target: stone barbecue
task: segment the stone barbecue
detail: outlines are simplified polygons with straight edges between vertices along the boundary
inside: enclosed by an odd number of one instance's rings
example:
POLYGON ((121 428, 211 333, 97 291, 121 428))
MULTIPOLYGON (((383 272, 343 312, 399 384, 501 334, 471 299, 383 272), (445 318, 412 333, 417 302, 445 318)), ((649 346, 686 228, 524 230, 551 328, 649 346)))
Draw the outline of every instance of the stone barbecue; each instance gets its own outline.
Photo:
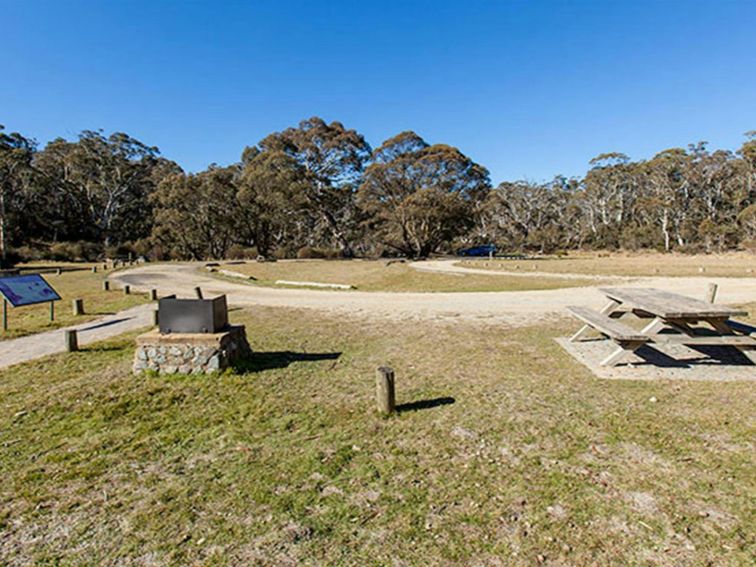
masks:
POLYGON ((158 315, 159 327, 137 337, 133 368, 134 373, 151 371, 163 374, 201 374, 221 371, 236 363, 251 357, 252 351, 248 343, 244 326, 232 326, 227 323, 227 312, 225 295, 214 299, 178 300, 172 297, 160 300, 158 315), (192 313, 199 314, 196 331, 185 333, 185 329, 192 329, 192 313), (172 332, 171 328, 180 328, 182 332, 172 332), (169 313, 172 322, 166 325, 169 313))

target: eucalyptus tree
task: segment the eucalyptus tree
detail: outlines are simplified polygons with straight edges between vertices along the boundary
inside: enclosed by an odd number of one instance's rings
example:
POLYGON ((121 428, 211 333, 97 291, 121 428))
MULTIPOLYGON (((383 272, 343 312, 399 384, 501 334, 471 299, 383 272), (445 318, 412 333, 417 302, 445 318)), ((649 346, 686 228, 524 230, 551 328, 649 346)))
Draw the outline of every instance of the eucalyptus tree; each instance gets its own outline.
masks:
POLYGON ((637 179, 634 166, 627 155, 617 152, 599 154, 589 162, 591 166, 583 181, 583 206, 594 242, 602 246, 619 244, 619 238, 626 223, 630 220, 637 195, 637 179))
POLYGON ((116 132, 107 137, 96 131, 83 131, 75 142, 59 138, 49 143, 37 156, 36 165, 53 183, 61 199, 61 205, 70 210, 73 218, 78 219, 82 236, 102 241, 106 245, 142 236, 149 231, 149 213, 147 208, 148 198, 155 186, 154 170, 159 165, 164 167, 166 162, 159 159, 159 151, 124 133, 116 132))
POLYGON ((168 250, 174 258, 215 259, 225 257, 231 245, 237 243, 241 232, 243 211, 237 200, 238 188, 236 182, 239 173, 237 166, 225 167, 210 166, 206 171, 196 174, 174 173, 164 178, 151 196, 151 202, 155 209, 155 223, 153 229, 153 241, 168 250))
POLYGON ((6 265, 11 237, 19 227, 19 221, 29 203, 29 193, 34 173, 32 162, 36 145, 34 141, 25 137, 17 132, 9 133, 4 132, 4 127, 0 124, 0 264, 6 265))
POLYGON ((368 223, 374 236, 390 248, 412 257, 424 257, 436 251, 442 245, 463 234, 472 227, 476 205, 484 199, 490 187, 488 171, 455 148, 444 144, 430 145, 413 132, 403 132, 385 142, 373 152, 373 162, 366 170, 358 194, 358 202, 369 219, 368 223))
POLYGON ((366 163, 370 156, 371 148, 362 135, 351 129, 347 129, 339 122, 326 123, 322 118, 314 117, 299 123, 298 127, 271 134, 258 144, 263 152, 284 153, 297 162, 301 168, 302 194, 311 213, 317 216, 326 226, 332 237, 341 248, 344 256, 352 256, 354 243, 352 232, 355 228, 354 201, 354 192, 359 183, 366 163))
POLYGON ((685 177, 684 172, 690 158, 685 150, 680 148, 672 148, 659 153, 650 160, 641 164, 640 174, 644 177, 645 190, 639 206, 639 210, 648 224, 656 227, 665 251, 671 251, 673 242, 682 247, 686 244, 686 220, 688 213, 687 208, 690 203, 690 187, 685 177))
POLYGON ((574 204, 574 182, 559 177, 549 183, 538 183, 527 181, 503 182, 489 194, 484 207, 487 225, 491 239, 505 249, 528 249, 542 252, 550 252, 558 248, 575 246, 579 244, 582 236, 579 226, 581 211, 574 204))
POLYGON ((266 257, 270 256, 274 249, 297 239, 297 229, 303 215, 307 208, 307 175, 302 164, 285 152, 276 150, 260 151, 257 147, 244 150, 238 182, 237 202, 243 211, 242 218, 244 233, 248 243, 256 246, 259 254, 266 257))

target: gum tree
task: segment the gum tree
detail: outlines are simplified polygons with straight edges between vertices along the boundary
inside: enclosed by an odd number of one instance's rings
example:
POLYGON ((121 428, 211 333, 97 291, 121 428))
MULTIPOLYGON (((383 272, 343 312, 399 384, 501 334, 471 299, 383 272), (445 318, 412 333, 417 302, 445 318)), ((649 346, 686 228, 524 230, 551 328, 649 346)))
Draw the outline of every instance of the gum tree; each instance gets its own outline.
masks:
POLYGON ((367 224, 381 242, 401 253, 413 257, 424 257, 438 250, 440 246, 463 234, 472 227, 477 206, 485 197, 490 187, 488 171, 454 147, 442 144, 430 145, 413 132, 404 132, 387 141, 373 152, 373 163, 367 168, 358 195, 358 202, 369 220, 367 224))
POLYGON ((354 192, 359 182, 371 150, 363 136, 354 130, 347 129, 339 122, 326 123, 322 118, 314 117, 299 123, 298 127, 271 134, 259 143, 262 152, 283 153, 292 158, 301 168, 301 191, 309 211, 323 222, 345 256, 353 256, 353 244, 351 234, 354 227, 354 192))

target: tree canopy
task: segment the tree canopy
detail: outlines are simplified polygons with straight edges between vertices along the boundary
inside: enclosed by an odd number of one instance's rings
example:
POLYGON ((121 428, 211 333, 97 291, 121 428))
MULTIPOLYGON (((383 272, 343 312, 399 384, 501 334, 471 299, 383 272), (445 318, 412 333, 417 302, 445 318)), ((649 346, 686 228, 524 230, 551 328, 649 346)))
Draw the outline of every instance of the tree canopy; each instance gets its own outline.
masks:
POLYGON ((664 150, 647 159, 634 161, 619 151, 604 152, 589 161, 585 177, 568 179, 558 176, 548 182, 509 180, 492 187, 487 170, 453 145, 427 142, 414 131, 401 132, 372 149, 362 134, 339 123, 313 117, 248 145, 237 163, 188 174, 150 145, 121 132, 82 131, 74 140, 56 138, 41 148, 30 137, 0 128, 0 261, 61 255, 61 259, 86 259, 130 253, 157 258, 215 258, 225 256, 305 257, 309 256, 398 255, 421 257, 478 244, 496 244, 501 250, 545 252, 576 248, 652 248, 667 251, 717 251, 739 248, 756 249, 756 131, 747 131, 743 145, 735 151, 710 149, 706 141, 664 150))

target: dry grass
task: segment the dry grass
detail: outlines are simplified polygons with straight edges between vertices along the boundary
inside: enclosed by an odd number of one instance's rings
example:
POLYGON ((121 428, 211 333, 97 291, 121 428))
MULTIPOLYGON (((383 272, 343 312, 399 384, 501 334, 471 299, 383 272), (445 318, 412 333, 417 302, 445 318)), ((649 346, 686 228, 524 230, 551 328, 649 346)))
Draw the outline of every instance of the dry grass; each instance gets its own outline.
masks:
POLYGON ((350 261, 318 260, 282 261, 271 263, 262 263, 252 262, 222 267, 235 271, 254 276, 257 280, 254 285, 274 286, 276 280, 287 280, 342 284, 351 285, 362 291, 430 292, 481 291, 510 291, 551 289, 582 286, 596 284, 595 280, 584 279, 570 280, 518 276, 493 278, 485 275, 466 274, 462 275, 421 272, 401 263, 397 263, 387 266, 385 261, 354 260, 350 261))
POLYGON ((551 340, 574 329, 571 319, 517 330, 445 323, 396 325, 326 318, 309 311, 259 308, 231 313, 235 321, 247 324, 249 340, 258 354, 251 370, 212 377, 134 377, 129 373, 133 336, 78 353, 53 357, 0 373, 0 564, 341 565, 578 565, 645 564, 659 565, 750 564, 754 556, 754 391, 751 383, 609 382, 595 379, 551 340), (455 401, 382 418, 373 412, 373 371, 385 362, 396 368, 399 404, 451 398, 455 401))
MULTIPOLYGON (((81 323, 146 302, 147 298, 143 294, 125 295, 119 290, 113 288, 108 292, 102 291, 102 281, 111 271, 103 271, 99 269, 97 273, 90 272, 91 264, 57 264, 45 263, 45 267, 53 266, 76 271, 65 271, 60 275, 44 273, 43 276, 63 299, 55 303, 55 321, 50 321, 50 303, 13 308, 8 306, 9 328, 7 332, 0 331, 0 341, 81 323), (84 316, 73 316, 72 299, 83 299, 85 312, 84 316)), ((30 264, 23 267, 28 269, 36 265, 30 264)))
POLYGON ((574 252, 563 258, 539 258, 534 260, 500 259, 492 261, 485 259, 470 259, 460 261, 459 265, 478 268, 507 271, 522 271, 535 270, 543 272, 566 273, 612 276, 696 276, 700 275, 726 277, 756 277, 756 254, 744 252, 737 252, 715 255, 697 255, 665 254, 649 252, 637 253, 586 253, 574 252))

